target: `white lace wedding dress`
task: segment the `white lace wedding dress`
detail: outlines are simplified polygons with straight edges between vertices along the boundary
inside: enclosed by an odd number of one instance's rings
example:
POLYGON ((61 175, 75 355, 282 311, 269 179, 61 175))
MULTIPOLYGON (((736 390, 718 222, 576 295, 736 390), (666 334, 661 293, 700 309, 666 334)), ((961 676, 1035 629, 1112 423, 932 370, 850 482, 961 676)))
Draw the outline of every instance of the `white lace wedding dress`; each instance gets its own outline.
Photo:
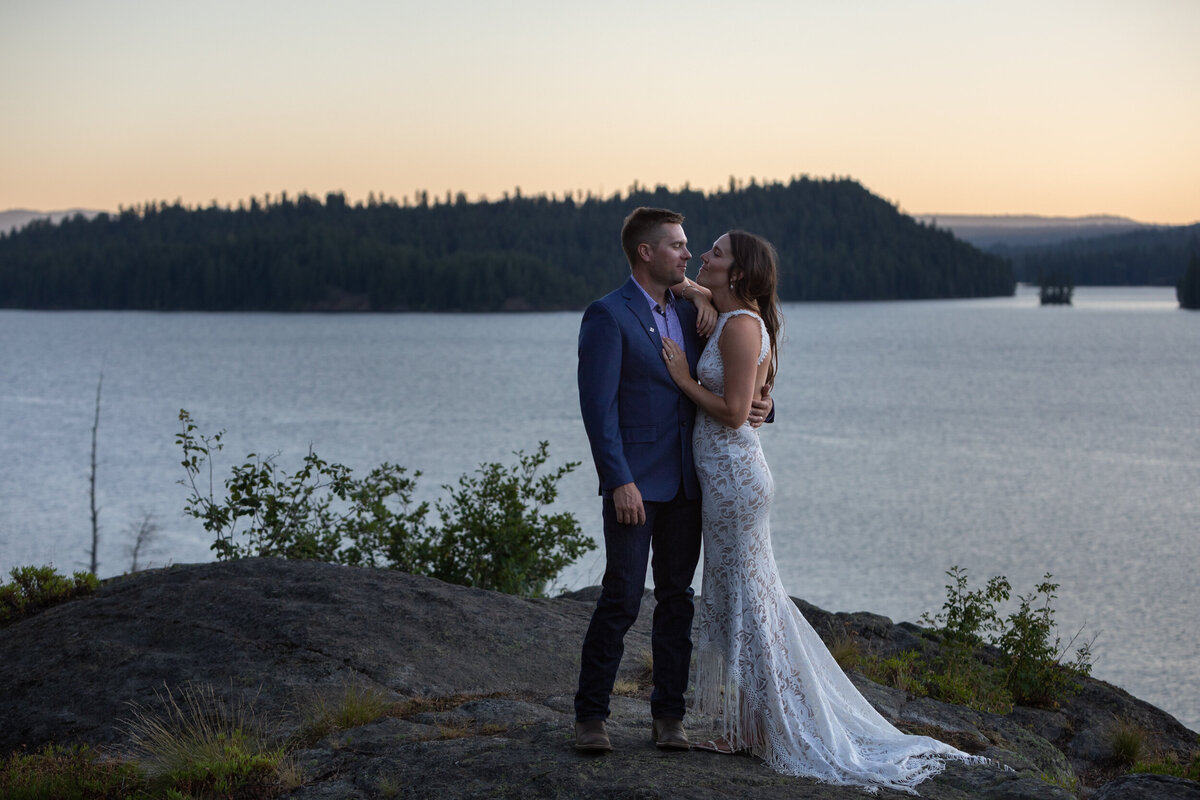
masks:
MULTIPOLYGON (((717 728, 736 749, 748 748, 778 772, 873 790, 881 786, 914 793, 913 786, 943 770, 945 758, 982 761, 934 739, 904 734, 884 719, 857 691, 783 589, 770 543, 769 514, 774 486, 756 431, 747 424, 733 430, 698 410, 694 436, 694 458, 702 489, 704 565, 695 679, 695 710, 701 715, 715 715, 717 728)), ((727 320, 743 312, 757 318, 763 335, 759 363, 769 355, 769 339, 764 323, 750 311, 722 313, 696 368, 700 382, 715 394, 724 395, 724 370, 718 342, 727 320)))

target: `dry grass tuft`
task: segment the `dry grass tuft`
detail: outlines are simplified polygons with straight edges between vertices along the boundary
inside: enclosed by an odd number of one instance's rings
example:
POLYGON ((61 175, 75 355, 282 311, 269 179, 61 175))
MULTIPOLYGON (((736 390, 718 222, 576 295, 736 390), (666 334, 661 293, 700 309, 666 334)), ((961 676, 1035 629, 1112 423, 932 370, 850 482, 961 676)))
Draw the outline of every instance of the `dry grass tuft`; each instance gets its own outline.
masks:
POLYGON ((862 660, 863 656, 862 649, 858 640, 842 630, 834 637, 829 647, 830 652, 839 666, 844 671, 857 668, 862 660))
POLYGON ((647 650, 642 650, 637 654, 636 659, 637 670, 634 677, 638 684, 644 687, 652 685, 653 679, 653 655, 651 651, 647 650))
POLYGON ((1130 766, 1138 762, 1145 753, 1147 741, 1146 732, 1138 726, 1122 719, 1109 735, 1109 744, 1111 748, 1111 758, 1117 764, 1123 766, 1130 766))
POLYGON ((337 730, 345 730, 369 723, 388 715, 395 705, 386 691, 376 686, 358 682, 346 682, 332 697, 316 694, 305 710, 301 738, 306 741, 313 742, 337 730))
POLYGON ((132 753, 150 777, 166 775, 198 762, 221 760, 234 745, 253 754, 278 753, 279 749, 270 728, 255 713, 252 700, 239 699, 230 703, 219 697, 211 686, 189 684, 176 696, 165 687, 155 691, 159 709, 151 709, 136 703, 131 704, 131 717, 123 722, 129 738, 132 753))
POLYGON ((253 699, 228 701, 218 696, 212 687, 189 684, 177 696, 165 688, 156 692, 157 707, 153 709, 133 703, 131 717, 123 721, 133 757, 137 759, 153 787, 168 788, 182 796, 269 796, 289 788, 297 788, 301 781, 298 768, 286 755, 274 731, 255 713, 253 699))

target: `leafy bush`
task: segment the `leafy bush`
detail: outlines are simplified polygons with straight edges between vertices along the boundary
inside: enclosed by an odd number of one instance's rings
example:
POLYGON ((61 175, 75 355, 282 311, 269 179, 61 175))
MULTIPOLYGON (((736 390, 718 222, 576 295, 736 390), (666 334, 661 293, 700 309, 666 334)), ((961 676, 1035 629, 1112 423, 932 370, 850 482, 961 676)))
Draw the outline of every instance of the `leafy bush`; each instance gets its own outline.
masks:
POLYGON ((954 565, 946 574, 950 576, 953 582, 946 585, 947 599, 941 612, 935 616, 923 615, 922 622, 936 625, 947 638, 973 646, 984 643, 984 634, 1002 630, 1003 624, 995 608, 996 603, 1008 600, 1012 588, 1004 576, 993 577, 988 582, 986 588, 969 590, 967 570, 954 565))
POLYGON ((93 574, 86 572, 75 572, 71 578, 60 575, 50 566, 39 567, 28 566, 14 568, 9 572, 14 582, 0 586, 0 624, 8 623, 50 606, 94 592, 99 587, 99 581, 93 574))
POLYGON ((209 436, 200 435, 187 410, 180 410, 181 430, 175 441, 183 448, 186 479, 179 482, 191 490, 184 509, 216 537, 212 547, 219 559, 264 556, 319 560, 355 566, 387 567, 470 586, 526 595, 540 595, 561 569, 594 547, 571 513, 545 514, 543 509, 557 498, 557 482, 580 464, 571 461, 546 476, 537 474, 548 458, 548 443, 543 441, 534 455, 516 452, 517 464, 509 468, 496 462, 480 465, 477 477, 461 475, 457 488, 443 486, 451 495, 436 505, 442 524, 438 529, 426 521, 430 505, 412 502, 419 471, 409 477, 405 468, 385 462, 360 480, 345 465, 328 463, 310 450, 300 469, 291 475, 276 466, 273 456, 264 458, 253 453, 224 480, 225 498, 217 497, 212 456, 222 448, 222 432, 209 436), (207 472, 207 490, 200 487, 207 472))
POLYGON ((227 496, 221 501, 216 496, 212 455, 223 448, 221 431, 211 436, 199 435, 186 409, 179 413, 182 429, 175 439, 185 452, 182 464, 188 477, 180 483, 191 490, 184 510, 217 537, 211 546, 220 560, 256 556, 310 559, 369 566, 387 565, 411 571, 416 565, 412 549, 428 505, 422 504, 412 509, 412 493, 418 473, 410 480, 404 468, 386 463, 373 470, 366 479, 356 480, 346 466, 326 462, 310 450, 299 470, 290 475, 275 465, 274 456, 263 458, 252 452, 224 483, 227 496), (207 491, 201 491, 196 479, 207 470, 207 491))
POLYGON ((1017 704, 1039 706, 1053 706, 1059 697, 1069 689, 1075 676, 1091 674, 1091 642, 1086 642, 1077 649, 1071 661, 1063 662, 1065 653, 1074 639, 1065 646, 1056 632, 1052 603, 1059 585, 1050 581, 1051 575, 1047 573, 1032 595, 1018 597, 1019 607, 1008 618, 994 643, 1000 648, 1006 673, 1005 684, 1017 704))
POLYGON ((956 697, 969 694, 980 707, 1001 707, 1012 703, 1037 706, 1052 706, 1071 688, 1073 677, 1091 674, 1091 641, 1081 644, 1070 661, 1063 661, 1066 650, 1075 642, 1074 638, 1065 645, 1056 633, 1053 604, 1058 587, 1048 572, 1032 594, 1019 596, 1017 610, 1002 618, 995 605, 1010 598, 1010 583, 1002 576, 993 577, 983 589, 968 590, 968 571, 955 565, 947 573, 953 582, 946 585, 947 599, 938 615, 923 615, 922 622, 935 625, 944 638, 940 665, 943 677, 934 681, 933 695, 951 702, 960 702, 956 697), (999 649, 998 673, 976 659, 976 648, 989 643, 999 649))
POLYGON ((548 458, 548 442, 542 441, 536 454, 515 453, 519 462, 512 470, 496 462, 484 464, 477 470, 480 477, 460 476, 458 488, 451 490, 449 502, 436 504, 444 526, 429 537, 429 575, 449 582, 523 595, 539 595, 560 570, 596 546, 584 536, 574 516, 567 512, 544 516, 542 510, 557 498, 557 482, 579 465, 573 461, 539 478, 537 472, 548 458))

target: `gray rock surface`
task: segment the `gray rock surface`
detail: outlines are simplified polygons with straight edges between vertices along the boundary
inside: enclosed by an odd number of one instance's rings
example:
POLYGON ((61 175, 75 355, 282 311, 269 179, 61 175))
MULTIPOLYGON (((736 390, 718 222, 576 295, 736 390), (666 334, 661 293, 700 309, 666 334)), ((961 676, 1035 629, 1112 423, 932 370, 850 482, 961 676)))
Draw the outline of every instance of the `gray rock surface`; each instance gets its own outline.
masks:
MULTIPOLYGON (((650 743, 648 704, 639 666, 649 648, 650 596, 628 638, 622 673, 631 696, 615 697, 610 725, 616 753, 584 758, 573 751, 572 699, 582 639, 596 590, 533 601, 393 572, 276 559, 178 566, 106 582, 94 596, 58 606, 0 630, 0 752, 58 742, 85 742, 121 750, 132 702, 153 709, 157 692, 205 685, 226 698, 252 698, 257 713, 288 736, 299 730, 315 695, 332 695, 349 684, 371 687, 398 702, 395 714, 320 739, 293 754, 306 779, 294 798, 410 797, 717 798, 862 798, 862 791, 776 775, 751 757, 659 752, 650 743), (438 703, 399 702, 439 698, 438 703)), ((851 677, 880 712, 906 730, 933 735, 1013 768, 955 765, 919 788, 929 798, 1066 798, 1088 756, 1087 739, 1085 702, 1116 718, 1131 708, 1168 744, 1192 734, 1162 712, 1100 682, 1090 682, 1077 707, 1039 714, 998 716, 909 696, 851 673, 851 677)), ((869 614, 831 614, 797 601, 822 636, 853 634, 877 649, 927 646, 918 628, 869 614)))
POLYGON ((1092 800, 1200 800, 1200 783, 1180 778, 1160 775, 1140 774, 1122 776, 1104 785, 1092 796, 1092 800))

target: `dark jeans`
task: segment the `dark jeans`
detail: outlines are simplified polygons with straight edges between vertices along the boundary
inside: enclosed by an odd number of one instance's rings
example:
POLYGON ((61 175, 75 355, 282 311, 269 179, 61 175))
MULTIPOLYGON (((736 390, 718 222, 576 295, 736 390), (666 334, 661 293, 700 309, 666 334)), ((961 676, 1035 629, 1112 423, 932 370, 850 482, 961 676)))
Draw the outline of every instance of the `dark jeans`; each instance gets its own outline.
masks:
POLYGON ((646 522, 641 527, 617 524, 612 496, 605 494, 603 508, 606 565, 601 594, 584 639, 579 684, 575 700, 576 720, 606 719, 609 714, 609 699, 623 653, 623 638, 637 618, 644 591, 648 557, 653 550, 651 564, 656 602, 652 630, 653 684, 651 711, 654 718, 682 719, 685 711, 684 696, 687 686, 692 646, 690 635, 693 613, 693 592, 691 585, 699 557, 701 542, 700 500, 687 500, 682 491, 670 502, 645 502, 646 522))

